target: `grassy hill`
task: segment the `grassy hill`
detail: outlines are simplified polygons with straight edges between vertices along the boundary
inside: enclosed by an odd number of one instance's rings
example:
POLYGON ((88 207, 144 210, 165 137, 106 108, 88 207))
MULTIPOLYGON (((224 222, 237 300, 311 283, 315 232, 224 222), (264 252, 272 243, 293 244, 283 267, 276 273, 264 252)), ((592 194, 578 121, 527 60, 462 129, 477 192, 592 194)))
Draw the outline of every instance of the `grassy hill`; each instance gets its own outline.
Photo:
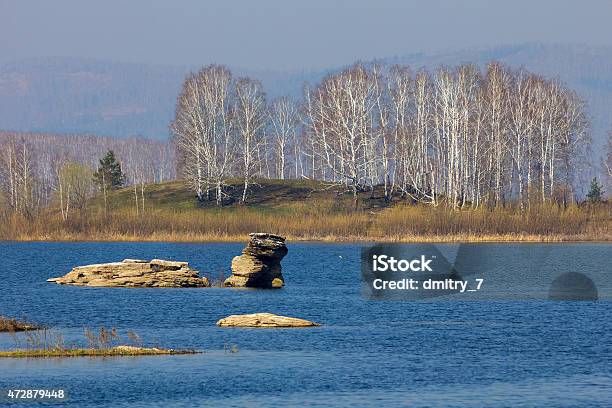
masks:
POLYGON ((514 208, 450 210, 443 205, 436 207, 415 203, 408 199, 395 196, 390 202, 384 201, 383 190, 380 186, 372 192, 360 192, 356 209, 352 196, 343 187, 306 180, 262 180, 253 185, 246 204, 238 203, 242 193, 241 180, 232 180, 227 187, 228 197, 223 207, 217 207, 213 201, 198 202, 195 194, 183 183, 179 181, 145 186, 144 211, 140 188, 136 190, 138 202, 133 186, 108 193, 106 209, 102 196, 94 197, 84 211, 72 211, 64 220, 58 208, 52 208, 28 217, 6 212, 0 215, 0 239, 31 240, 167 241, 246 241, 250 232, 268 232, 280 234, 291 240, 431 242, 516 241, 612 240, 612 206, 608 204, 572 206, 565 208, 555 205, 532 205, 524 214, 514 208))
MULTIPOLYGON (((164 210, 187 211, 197 209, 209 209, 229 211, 243 208, 256 209, 260 211, 284 212, 300 206, 319 208, 324 207, 331 212, 346 212, 354 209, 354 199, 342 186, 304 179, 300 180, 256 180, 250 185, 247 201, 244 205, 240 203, 243 190, 243 184, 242 180, 235 179, 228 182, 224 191, 230 196, 224 200, 223 208, 218 207, 213 197, 208 201, 200 202, 194 192, 182 181, 175 181, 157 184, 150 184, 145 187, 145 210, 164 210)), ((407 201, 397 196, 392 202, 385 201, 383 186, 378 186, 373 191, 360 192, 358 196, 358 210, 376 211, 407 201)), ((127 187, 110 193, 109 197, 114 209, 129 209, 135 207, 135 197, 133 187, 127 187)), ((98 208, 104 203, 100 196, 93 201, 98 208)), ((139 186, 137 190, 140 197, 139 186)))

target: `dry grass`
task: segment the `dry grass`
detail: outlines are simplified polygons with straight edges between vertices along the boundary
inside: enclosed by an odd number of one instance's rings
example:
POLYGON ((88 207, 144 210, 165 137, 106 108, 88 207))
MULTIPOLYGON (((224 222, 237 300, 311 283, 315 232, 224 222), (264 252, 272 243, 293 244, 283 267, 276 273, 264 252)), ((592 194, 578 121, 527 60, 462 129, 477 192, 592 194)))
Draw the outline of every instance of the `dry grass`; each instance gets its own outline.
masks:
POLYGON ((8 351, 0 351, 0 358, 11 358, 62 357, 102 357, 125 356, 163 355, 190 354, 197 354, 197 351, 189 350, 180 350, 152 348, 128 346, 117 346, 107 349, 80 348, 74 349, 23 349, 8 351))
POLYGON ((111 206, 105 217, 97 199, 93 201, 88 212, 71 216, 69 220, 63 222, 57 210, 47 210, 30 219, 11 213, 0 214, 0 239, 28 241, 174 241, 178 242, 209 241, 246 241, 250 232, 264 231, 283 235, 293 240, 342 241, 445 242, 472 241, 612 241, 612 203, 563 207, 555 205, 532 205, 524 214, 515 208, 449 210, 443 206, 435 207, 411 204, 397 198, 390 204, 365 192, 359 198, 359 210, 353 210, 351 196, 301 181, 268 181, 252 193, 250 206, 230 205, 219 209, 209 205, 198 206, 194 197, 178 182, 149 186, 146 212, 137 216, 132 203, 129 189, 119 190, 110 197, 111 206))
POLYGON ((193 350, 181 350, 152 347, 144 347, 141 337, 131 331, 127 331, 127 340, 132 345, 118 344, 123 341, 116 328, 108 329, 102 327, 95 332, 85 328, 84 335, 88 344, 87 348, 65 345, 63 335, 45 328, 35 331, 27 331, 23 340, 14 331, 10 332, 16 345, 14 350, 0 351, 0 357, 14 358, 57 357, 83 357, 87 356, 94 357, 159 355, 188 354, 200 353, 193 350), (25 342, 26 348, 20 347, 25 342))
POLYGON ((595 240, 608 241, 612 238, 610 207, 606 205, 594 208, 573 206, 566 209, 553 205, 532 207, 523 213, 512 208, 489 210, 484 209, 451 211, 443 208, 435 208, 420 206, 402 206, 389 209, 381 213, 375 226, 371 232, 375 235, 386 236, 389 240, 406 241, 537 241, 595 240))
POLYGON ((504 241, 612 241, 612 223, 608 210, 591 210, 574 207, 562 211, 554 206, 529 211, 523 214, 510 209, 449 211, 445 209, 420 206, 398 206, 374 213, 362 212, 331 213, 327 212, 313 213, 311 209, 302 213, 299 208, 270 213, 247 208, 225 211, 195 210, 180 212, 164 210, 151 211, 144 216, 136 217, 128 212, 118 211, 105 218, 99 215, 65 222, 52 216, 46 217, 46 221, 39 220, 16 222, 14 228, 7 228, 12 222, 4 223, 4 228, 0 228, 0 238, 23 241, 145 241, 202 242, 209 241, 230 242, 247 240, 249 232, 264 231, 283 235, 294 241, 386 241, 409 242, 504 241))

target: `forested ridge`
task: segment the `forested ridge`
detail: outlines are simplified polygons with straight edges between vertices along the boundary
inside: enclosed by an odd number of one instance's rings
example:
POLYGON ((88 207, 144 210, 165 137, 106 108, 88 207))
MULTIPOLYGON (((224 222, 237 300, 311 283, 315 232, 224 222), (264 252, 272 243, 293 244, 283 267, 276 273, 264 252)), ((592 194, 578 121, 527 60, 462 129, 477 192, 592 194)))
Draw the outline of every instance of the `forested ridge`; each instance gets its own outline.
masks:
MULTIPOLYGON (((409 206, 423 206, 437 212, 466 210, 503 211, 513 219, 505 228, 481 231, 486 234, 554 233, 554 223, 561 223, 566 211, 582 211, 578 229, 563 234, 585 236, 586 226, 594 224, 588 213, 598 204, 596 218, 604 223, 597 234, 606 236, 609 223, 609 207, 602 213, 612 162, 610 150, 601 165, 605 176, 590 180, 594 165, 591 138, 591 126, 584 101, 561 81, 493 61, 484 68, 468 64, 428 71, 403 65, 356 64, 325 76, 319 82, 305 85, 301 98, 269 97, 260 82, 247 76, 236 76, 226 66, 210 65, 188 74, 177 98, 174 118, 168 125, 171 138, 168 142, 135 137, 121 139, 94 135, 0 132, 0 199, 3 217, 34 223, 39 216, 48 217, 58 210, 64 223, 79 221, 80 229, 94 228, 87 220, 95 219, 96 232, 102 230, 117 209, 125 217, 129 208, 135 210, 134 226, 156 208, 147 193, 151 184, 180 179, 198 207, 250 206, 252 198, 265 193, 266 180, 311 180, 314 190, 333 189, 335 197, 352 197, 351 202, 318 215, 328 217, 339 210, 346 213, 370 211, 364 197, 381 201, 398 216, 400 207, 410 214, 409 206), (134 204, 118 207, 108 203, 113 190, 128 186, 134 204), (526 231, 526 220, 548 211, 556 214, 545 229, 526 231), (109 165, 121 173, 113 186, 103 179, 109 165), (93 204, 101 195, 104 199, 104 208, 93 204), (589 210, 582 204, 589 189, 589 210)), ((461 233, 474 227, 468 224, 426 233, 461 233)), ((231 229, 217 228, 217 233, 231 235, 231 229)), ((370 235, 370 226, 362 234, 370 235)))

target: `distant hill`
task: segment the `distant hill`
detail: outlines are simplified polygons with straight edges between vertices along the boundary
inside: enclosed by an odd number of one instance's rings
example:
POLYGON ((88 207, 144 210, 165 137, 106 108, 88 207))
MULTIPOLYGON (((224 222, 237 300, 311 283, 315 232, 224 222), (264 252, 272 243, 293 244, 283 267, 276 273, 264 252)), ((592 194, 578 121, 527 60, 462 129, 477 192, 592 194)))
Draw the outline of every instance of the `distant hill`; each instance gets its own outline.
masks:
MULTIPOLYGON (((168 125, 173 116, 175 100, 184 76, 194 67, 117 63, 98 59, 58 58, 32 59, 0 64, 0 129, 53 132, 90 133, 119 136, 139 135, 159 139, 168 137, 168 125)), ((490 60, 498 60, 514 67, 521 66, 549 77, 558 77, 579 93, 589 103, 589 112, 592 117, 596 152, 600 151, 612 126, 612 47, 587 47, 568 45, 547 45, 527 44, 483 49, 454 50, 443 53, 406 55, 380 59, 384 63, 405 63, 417 69, 423 67, 434 68, 441 65, 454 65, 465 62, 483 65, 490 60)), ((273 98, 281 95, 300 96, 304 82, 316 82, 327 72, 321 71, 311 72, 251 71, 233 69, 235 75, 246 74, 261 80, 269 96, 273 98)))
POLYGON ((0 65, 0 128, 7 130, 65 133, 91 133, 114 136, 139 135, 162 139, 168 135, 168 124, 172 116, 174 104, 181 81, 186 72, 184 68, 131 64, 85 59, 61 58, 26 60, 0 65))

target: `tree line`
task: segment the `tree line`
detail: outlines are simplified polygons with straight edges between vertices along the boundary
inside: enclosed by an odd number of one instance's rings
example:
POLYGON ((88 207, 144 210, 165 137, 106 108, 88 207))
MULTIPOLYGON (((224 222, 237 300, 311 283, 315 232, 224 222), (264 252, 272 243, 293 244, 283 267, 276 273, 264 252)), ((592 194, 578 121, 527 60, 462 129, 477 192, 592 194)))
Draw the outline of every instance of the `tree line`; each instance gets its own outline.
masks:
POLYGON ((381 185, 386 199, 399 195, 436 206, 442 204, 451 208, 488 206, 493 207, 515 203, 522 209, 531 203, 553 201, 567 203, 576 197, 576 177, 587 166, 590 143, 589 125, 583 100, 557 80, 548 79, 522 69, 511 69, 499 63, 490 63, 484 70, 468 65, 414 73, 408 66, 383 66, 358 64, 330 74, 314 86, 305 86, 302 101, 283 98, 268 102, 259 82, 250 78, 234 78, 227 67, 211 65, 187 76, 177 101, 175 118, 170 127, 177 152, 179 174, 186 180, 201 200, 215 200, 221 206, 225 200, 224 186, 231 177, 244 180, 242 201, 247 201, 249 186, 254 178, 307 178, 342 185, 356 197, 359 191, 372 191, 381 185))
MULTIPOLYGON (((356 198, 358 192, 380 190, 388 201, 400 196, 435 206, 443 205, 451 208, 516 205, 522 209, 536 202, 566 203, 575 198, 579 178, 589 163, 589 125, 583 100, 557 80, 548 79, 522 69, 512 69, 494 62, 482 70, 470 65, 413 72, 409 67, 356 64, 326 76, 319 83, 305 86, 301 101, 286 97, 268 100, 260 82, 249 77, 234 77, 228 67, 211 65, 187 76, 177 100, 175 116, 170 126, 171 141, 156 141, 135 136, 123 139, 88 135, 65 135, 0 131, 0 206, 26 216, 51 205, 59 206, 64 220, 74 211, 81 211, 94 194, 101 191, 105 199, 109 180, 96 180, 94 173, 107 178, 103 156, 111 149, 114 156, 106 165, 120 164, 122 185, 133 187, 136 212, 144 211, 146 184, 183 178, 199 199, 222 205, 229 199, 228 187, 241 180, 241 201, 247 203, 250 189, 258 178, 280 179, 305 178, 342 186, 356 198)), ((608 154, 601 168, 612 181, 612 141, 609 136, 608 154)))
POLYGON ((0 131, 0 203, 12 211, 26 215, 31 215, 41 208, 56 205, 60 208, 64 219, 73 211, 82 211, 90 198, 98 191, 105 192, 106 187, 113 188, 118 187, 116 177, 112 170, 104 170, 104 161, 110 150, 113 156, 112 161, 120 166, 121 178, 121 185, 140 186, 142 198, 146 184, 176 179, 175 150, 169 143, 137 137, 123 139, 81 134, 64 135, 40 133, 28 133, 0 131), (96 173, 100 178, 109 173, 108 180, 96 179, 96 173))

